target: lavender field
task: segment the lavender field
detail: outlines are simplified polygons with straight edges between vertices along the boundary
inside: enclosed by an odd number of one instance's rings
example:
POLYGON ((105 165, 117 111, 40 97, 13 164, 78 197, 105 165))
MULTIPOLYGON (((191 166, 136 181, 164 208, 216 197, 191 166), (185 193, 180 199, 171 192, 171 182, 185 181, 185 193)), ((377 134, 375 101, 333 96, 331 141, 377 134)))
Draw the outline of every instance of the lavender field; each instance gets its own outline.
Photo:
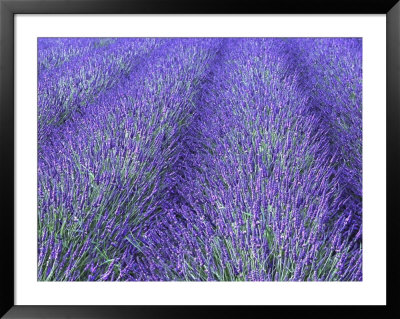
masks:
POLYGON ((362 281, 362 39, 352 38, 38 38, 38 281, 362 281))

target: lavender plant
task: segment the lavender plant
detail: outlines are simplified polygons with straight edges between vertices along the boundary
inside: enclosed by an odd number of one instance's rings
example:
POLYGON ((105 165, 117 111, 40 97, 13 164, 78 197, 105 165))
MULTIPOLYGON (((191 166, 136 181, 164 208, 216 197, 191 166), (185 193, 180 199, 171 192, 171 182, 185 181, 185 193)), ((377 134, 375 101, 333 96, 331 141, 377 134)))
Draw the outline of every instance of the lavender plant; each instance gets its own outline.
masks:
POLYGON ((38 138, 38 280, 50 281, 362 281, 362 99, 361 39, 158 39, 40 39, 38 61, 39 99, 38 138))

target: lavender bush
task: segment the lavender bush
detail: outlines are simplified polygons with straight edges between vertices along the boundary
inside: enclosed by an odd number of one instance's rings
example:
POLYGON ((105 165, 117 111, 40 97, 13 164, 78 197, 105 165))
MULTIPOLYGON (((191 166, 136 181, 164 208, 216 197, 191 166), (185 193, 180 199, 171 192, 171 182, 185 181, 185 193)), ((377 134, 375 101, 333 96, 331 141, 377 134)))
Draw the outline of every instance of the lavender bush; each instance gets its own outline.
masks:
POLYGON ((362 39, 340 38, 281 39, 271 38, 108 39, 40 38, 38 45, 38 281, 362 281, 362 39))

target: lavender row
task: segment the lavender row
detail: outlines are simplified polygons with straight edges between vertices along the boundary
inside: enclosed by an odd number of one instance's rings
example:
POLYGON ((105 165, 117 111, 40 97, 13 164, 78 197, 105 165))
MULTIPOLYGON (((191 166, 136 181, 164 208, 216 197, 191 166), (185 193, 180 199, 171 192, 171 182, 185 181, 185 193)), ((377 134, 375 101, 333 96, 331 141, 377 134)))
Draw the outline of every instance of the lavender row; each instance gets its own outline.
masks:
POLYGON ((38 74, 40 75, 48 70, 51 71, 52 69, 62 67, 63 64, 67 62, 83 55, 99 47, 107 46, 115 41, 115 39, 108 38, 38 38, 38 74))
POLYGON ((142 61, 142 57, 162 43, 162 40, 152 39, 137 39, 133 41, 129 39, 117 39, 113 43, 101 46, 97 46, 93 49, 82 52, 75 58, 57 67, 54 67, 38 74, 38 132, 39 146, 48 141, 53 135, 58 133, 63 123, 75 112, 82 112, 88 103, 94 103, 99 95, 110 89, 125 77, 132 71, 133 67, 142 61))
POLYGON ((39 162, 39 193, 39 278, 43 280, 111 280, 121 277, 135 253, 130 237, 136 238, 141 231, 141 222, 158 214, 161 209, 160 201, 167 192, 167 174, 179 155, 173 146, 179 143, 180 133, 190 119, 194 106, 192 99, 208 62, 212 57, 212 43, 192 40, 183 41, 167 40, 168 45, 152 53, 128 78, 98 99, 96 103, 88 104, 83 114, 75 113, 63 128, 63 133, 50 149, 45 151, 43 160, 39 162), (60 250, 58 255, 52 252, 60 250))
POLYGON ((162 226, 147 234, 146 255, 148 280, 361 280, 361 249, 359 243, 361 229, 352 237, 355 225, 349 225, 351 212, 340 210, 346 200, 335 165, 338 157, 331 154, 327 128, 322 127, 299 83, 299 77, 289 68, 284 40, 235 40, 225 42, 219 62, 214 65, 210 80, 204 87, 199 101, 200 113, 187 142, 185 157, 175 203, 170 197, 162 226), (340 212, 340 219, 332 220, 332 212, 340 212), (148 260, 162 260, 153 265, 148 260))
POLYGON ((297 41, 297 45, 303 54, 305 64, 311 66, 306 74, 308 80, 306 88, 310 95, 312 104, 316 111, 325 122, 329 129, 331 152, 337 154, 338 172, 341 186, 344 188, 347 201, 341 208, 351 214, 352 223, 356 225, 356 229, 361 228, 362 220, 362 109, 362 46, 361 39, 310 39, 306 41, 297 41))

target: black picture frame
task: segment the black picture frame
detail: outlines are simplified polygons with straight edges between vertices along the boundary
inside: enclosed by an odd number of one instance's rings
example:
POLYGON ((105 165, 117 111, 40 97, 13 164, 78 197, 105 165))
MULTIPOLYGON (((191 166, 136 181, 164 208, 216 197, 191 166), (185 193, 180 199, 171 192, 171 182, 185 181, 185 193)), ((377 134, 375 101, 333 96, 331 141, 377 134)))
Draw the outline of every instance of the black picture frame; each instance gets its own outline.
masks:
POLYGON ((399 280, 395 270, 395 261, 398 239, 395 233, 397 228, 399 205, 396 197, 398 192, 397 182, 399 178, 398 169, 399 158, 400 116, 400 3, 396 0, 307 0, 265 1, 261 3, 249 0, 240 3, 204 0, 194 2, 178 0, 46 0, 0 0, 1 40, 0 60, 1 64, 0 79, 0 154, 2 192, 1 197, 2 209, 0 239, 1 247, 0 304, 0 314, 6 318, 121 318, 214 317, 224 318, 233 315, 249 317, 261 312, 269 316, 293 315, 297 317, 330 316, 346 318, 354 318, 367 315, 377 318, 390 318, 399 316, 399 310, 396 290, 399 280), (211 306, 22 306, 15 306, 14 296, 14 160, 14 14, 38 14, 116 14, 125 13, 146 14, 219 14, 223 13, 304 14, 386 14, 387 22, 386 36, 387 62, 387 102, 386 109, 387 137, 386 141, 387 155, 387 300, 387 306, 241 306, 233 307, 211 306))

